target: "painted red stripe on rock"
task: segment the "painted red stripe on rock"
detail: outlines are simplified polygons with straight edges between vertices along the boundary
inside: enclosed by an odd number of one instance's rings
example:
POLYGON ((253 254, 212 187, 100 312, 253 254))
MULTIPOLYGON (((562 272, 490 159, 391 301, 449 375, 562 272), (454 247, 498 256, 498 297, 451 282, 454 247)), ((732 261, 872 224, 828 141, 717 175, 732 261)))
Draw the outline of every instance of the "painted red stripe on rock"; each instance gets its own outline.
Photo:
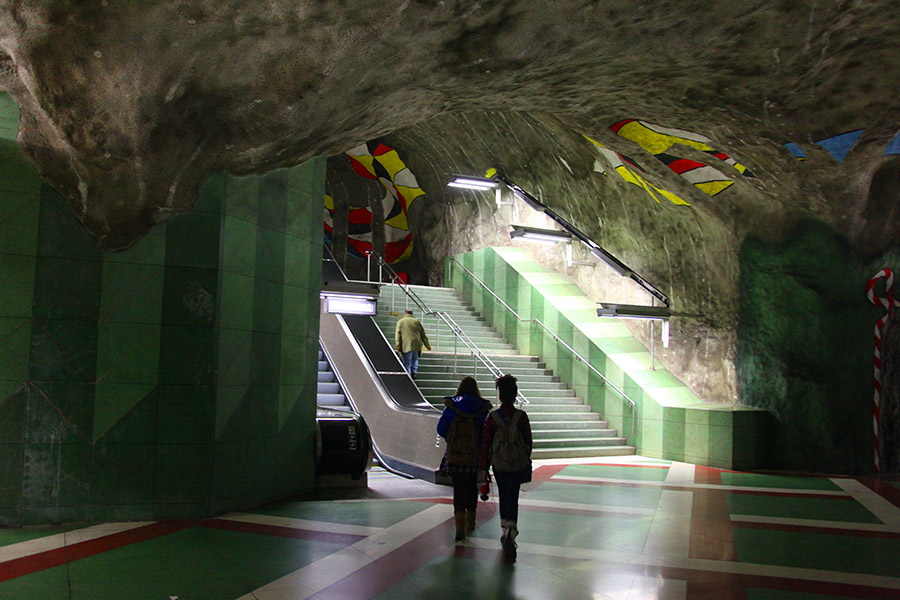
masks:
POLYGON ((702 163, 688 159, 681 158, 667 164, 667 166, 676 173, 680 175, 689 171, 706 166, 702 163))

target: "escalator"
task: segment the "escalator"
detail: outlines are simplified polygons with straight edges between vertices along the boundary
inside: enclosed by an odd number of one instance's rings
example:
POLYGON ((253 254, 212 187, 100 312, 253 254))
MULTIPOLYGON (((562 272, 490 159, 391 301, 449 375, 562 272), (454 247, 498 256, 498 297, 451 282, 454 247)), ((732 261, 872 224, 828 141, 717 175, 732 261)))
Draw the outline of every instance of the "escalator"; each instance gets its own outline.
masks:
MULTIPOLYGON (((410 476, 433 482, 443 454, 443 447, 436 446, 436 425, 441 413, 429 404, 406 372, 393 348, 371 316, 329 313, 321 303, 319 336, 321 346, 352 409, 362 415, 370 431, 374 456, 385 468, 410 476)), ((323 294, 359 294, 377 298, 378 285, 348 281, 334 259, 327 257, 323 261, 323 294)))

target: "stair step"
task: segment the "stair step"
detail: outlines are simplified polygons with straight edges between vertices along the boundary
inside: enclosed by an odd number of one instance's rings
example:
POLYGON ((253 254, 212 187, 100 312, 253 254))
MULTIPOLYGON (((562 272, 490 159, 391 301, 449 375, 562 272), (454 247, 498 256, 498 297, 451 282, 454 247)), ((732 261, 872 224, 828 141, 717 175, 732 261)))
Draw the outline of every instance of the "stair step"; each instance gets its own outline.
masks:
MULTIPOLYGON (((570 396, 574 395, 574 391, 567 388, 565 383, 549 381, 527 381, 519 380, 518 387, 521 392, 527 396, 526 390, 534 392, 545 392, 542 395, 550 397, 561 396, 570 396)), ((417 385, 422 389, 455 389, 459 382, 459 378, 433 378, 426 375, 417 374, 417 385)), ((493 380, 484 380, 479 377, 475 377, 480 387, 494 387, 493 380)))
POLYGON ((580 413, 572 412, 554 412, 532 411, 530 406, 523 407, 529 416, 529 421, 533 424, 545 421, 557 422, 568 421, 575 419, 586 421, 593 421, 595 424, 601 420, 599 413, 589 412, 580 413))
POLYGON ((634 455, 636 451, 635 447, 622 445, 623 446, 589 447, 577 447, 553 449, 535 449, 532 453, 532 459, 536 460, 545 459, 597 457, 613 456, 634 455))
POLYGON ((616 446, 623 446, 626 442, 625 438, 617 437, 600 437, 591 439, 579 438, 568 438, 542 439, 535 436, 533 450, 565 448, 577 447, 586 448, 616 446))
POLYGON ((325 406, 336 406, 346 404, 346 397, 341 393, 334 394, 324 393, 319 393, 317 396, 317 404, 325 406))
POLYGON ((612 429, 597 427, 592 428, 574 429, 542 429, 532 428, 532 432, 535 439, 548 440, 556 440, 563 439, 567 440, 582 439, 605 438, 616 438, 618 433, 616 429, 612 429))
POLYGON ((593 421, 579 420, 567 420, 561 421, 541 420, 537 420, 530 418, 530 423, 534 434, 549 432, 574 431, 585 429, 600 431, 610 431, 615 432, 618 430, 610 429, 608 421, 600 420, 593 421))
POLYGON ((340 393, 340 385, 336 382, 317 382, 317 393, 322 394, 336 394, 340 393))

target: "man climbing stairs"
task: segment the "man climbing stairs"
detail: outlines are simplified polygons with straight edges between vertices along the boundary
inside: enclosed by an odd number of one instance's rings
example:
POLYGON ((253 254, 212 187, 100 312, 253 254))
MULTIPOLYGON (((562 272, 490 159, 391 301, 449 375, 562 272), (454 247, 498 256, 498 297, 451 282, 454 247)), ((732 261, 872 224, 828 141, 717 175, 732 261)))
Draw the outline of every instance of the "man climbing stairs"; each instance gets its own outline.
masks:
MULTIPOLYGON (((517 378, 520 392, 528 402, 522 408, 527 411, 532 426, 534 441, 533 458, 566 458, 634 454, 635 450, 595 412, 535 356, 520 355, 513 344, 502 338, 454 289, 423 286, 406 286, 431 310, 446 313, 500 371, 513 374, 517 378)), ((384 285, 381 291, 376 322, 393 346, 396 321, 408 306, 422 323, 432 344, 432 352, 422 352, 416 383, 424 396, 436 409, 441 409, 444 397, 453 395, 461 378, 465 376, 475 376, 483 397, 497 404, 493 375, 483 363, 472 356, 472 352, 461 340, 457 340, 446 323, 434 314, 424 314, 411 300, 407 306, 406 296, 399 286, 384 285)))

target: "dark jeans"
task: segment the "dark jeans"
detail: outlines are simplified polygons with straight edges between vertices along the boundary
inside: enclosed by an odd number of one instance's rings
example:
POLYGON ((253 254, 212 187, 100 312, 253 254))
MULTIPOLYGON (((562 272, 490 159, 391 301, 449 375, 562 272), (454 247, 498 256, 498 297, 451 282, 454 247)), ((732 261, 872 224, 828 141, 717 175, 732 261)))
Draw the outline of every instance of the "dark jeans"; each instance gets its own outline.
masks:
POLYGON ((453 498, 454 512, 475 511, 478 497, 477 473, 451 472, 453 491, 453 498))
POLYGON ((518 499, 521 484, 525 479, 522 473, 517 471, 511 472, 498 472, 494 471, 494 476, 498 489, 500 518, 514 522, 517 521, 518 509, 518 499))

